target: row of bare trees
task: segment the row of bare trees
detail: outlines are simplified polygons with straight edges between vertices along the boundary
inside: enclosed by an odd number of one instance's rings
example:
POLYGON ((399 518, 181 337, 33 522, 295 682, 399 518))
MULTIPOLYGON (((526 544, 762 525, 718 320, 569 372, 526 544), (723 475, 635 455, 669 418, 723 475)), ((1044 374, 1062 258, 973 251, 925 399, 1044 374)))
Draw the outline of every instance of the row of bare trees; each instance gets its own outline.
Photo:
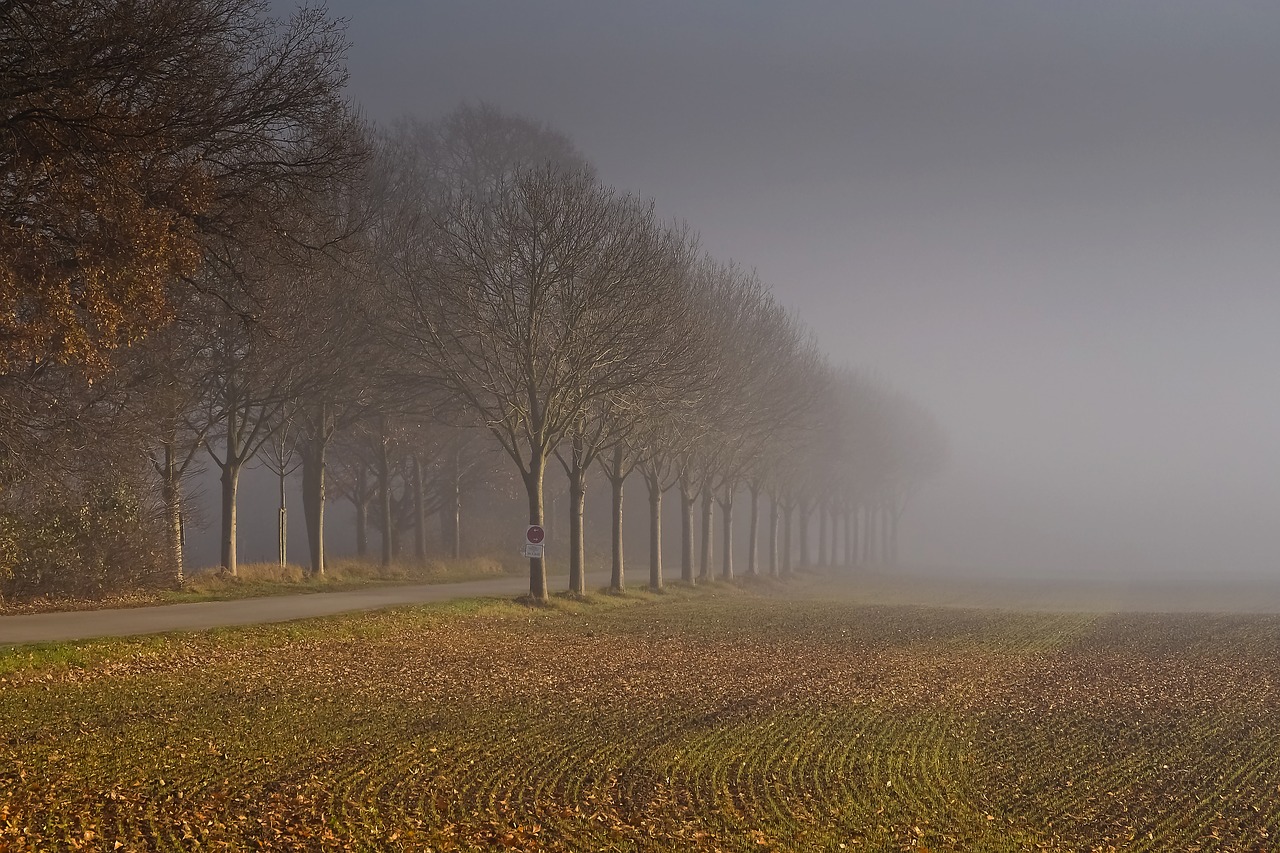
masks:
MULTIPOLYGON (((819 562, 827 562, 837 518, 844 523, 847 560, 891 561, 896 558, 897 523, 909 494, 941 462, 942 442, 930 417, 912 403, 864 377, 832 370, 802 323, 783 309, 753 271, 703 255, 689 227, 658 220, 651 202, 609 188, 563 137, 537 124, 482 107, 462 107, 439 123, 407 122, 381 135, 365 189, 368 218, 362 240, 371 338, 378 341, 377 374, 364 377, 365 411, 381 424, 401 420, 472 432, 483 429, 505 454, 524 488, 530 525, 546 523, 544 491, 548 471, 558 467, 568 485, 569 590, 585 592, 584 510, 591 471, 599 472, 611 491, 611 587, 625 586, 622 526, 624 486, 637 470, 647 492, 650 524, 649 586, 662 587, 662 499, 674 488, 682 500, 681 579, 711 576, 713 542, 720 541, 719 575, 733 577, 735 503, 749 499, 747 574, 788 571, 793 516, 805 564, 810 515, 819 516, 819 562), (768 559, 761 559, 761 514, 769 500, 768 559), (849 535, 864 530, 856 555, 849 535)), ((546 565, 538 556, 530 559, 530 596, 547 596, 546 565)), ((373 491, 383 497, 382 518, 391 518, 391 489, 385 482, 373 491)), ((323 572, 323 557, 313 544, 311 570, 323 572)))
MULTIPOLYGON (((19 58, 0 70, 0 130, 8 150, 0 200, 16 225, 3 232, 4 423, 0 425, 0 577, 7 591, 102 588, 138 579, 111 574, 110 564, 152 566, 181 583, 191 480, 207 463, 218 476, 221 566, 236 574, 240 480, 246 466, 259 459, 279 477, 281 546, 284 560, 285 480, 300 472, 311 572, 325 572, 325 506, 332 492, 355 505, 358 550, 367 551, 371 526, 381 532, 381 562, 391 563, 400 534, 412 530, 415 557, 424 556, 431 515, 458 550, 461 497, 469 482, 523 491, 531 524, 544 524, 547 471, 562 471, 569 493, 569 589, 585 592, 584 511, 596 471, 611 491, 612 587, 625 586, 622 528, 624 485, 638 479, 649 499, 649 586, 662 587, 662 502, 674 489, 681 506, 680 577, 687 582, 716 573, 734 576, 734 529, 747 507, 747 574, 789 572, 796 540, 801 564, 834 562, 841 528, 845 562, 893 561, 905 499, 940 463, 941 440, 927 413, 876 382, 830 366, 806 329, 750 270, 708 257, 687 225, 660 221, 651 201, 610 188, 563 134, 486 106, 464 106, 438 122, 409 121, 375 132, 342 99, 342 29, 317 11, 275 23, 252 0, 177 0, 110 7, 70 0, 54 5, 11 3, 0 38, 19 58), (60 583, 58 567, 102 553, 107 540, 121 544, 87 583, 60 583), (816 515, 819 554, 807 553, 816 515)), ((548 596, 545 560, 530 559, 530 596, 548 596)))

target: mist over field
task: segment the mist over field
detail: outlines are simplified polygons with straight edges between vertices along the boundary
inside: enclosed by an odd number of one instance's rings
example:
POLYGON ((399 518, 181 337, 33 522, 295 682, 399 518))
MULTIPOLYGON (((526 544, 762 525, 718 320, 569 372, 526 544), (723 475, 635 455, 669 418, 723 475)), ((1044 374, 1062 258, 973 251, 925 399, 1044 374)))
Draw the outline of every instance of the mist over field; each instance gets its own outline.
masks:
MULTIPOLYGON (((1274 393, 1280 266, 1280 113, 1274 105, 1280 6, 1240 2, 884 2, 745 5, 726 2, 620 4, 335 2, 328 9, 350 22, 350 95, 374 122, 441 115, 461 101, 484 102, 548 123, 571 137, 610 183, 656 198, 661 215, 688 218, 709 251, 755 267, 784 304, 815 330, 831 359, 861 367, 928 406, 949 436, 950 464, 915 497, 905 516, 901 558, 907 565, 999 575, 1178 576, 1270 575, 1280 569, 1280 398, 1274 393)), ((272 554, 272 510, 265 494, 243 511, 247 557, 272 554)))
POLYGON ((1280 3, 1225 0, 864 0, 842 3, 338 0, 312 7, 286 0, 35 0, 0 12, 0 327, 0 850, 966 850, 1262 851, 1280 835, 1280 397, 1272 390, 1280 357, 1280 108, 1280 3))

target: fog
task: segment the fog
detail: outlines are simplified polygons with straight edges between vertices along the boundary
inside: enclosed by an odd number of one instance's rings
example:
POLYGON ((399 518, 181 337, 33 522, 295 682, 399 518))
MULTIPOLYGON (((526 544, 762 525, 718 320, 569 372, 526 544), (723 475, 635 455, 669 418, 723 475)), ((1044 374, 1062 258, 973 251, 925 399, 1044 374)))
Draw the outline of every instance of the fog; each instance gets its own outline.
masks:
POLYGON ((737 2, 329 2, 330 13, 349 19, 351 94, 372 120, 439 115, 467 99, 549 122, 572 137, 611 183, 655 197, 662 214, 689 220, 712 253, 753 267, 816 332, 833 359, 865 368, 929 406, 950 436, 951 461, 946 473, 919 493, 904 522, 903 558, 913 564, 997 574, 1261 574, 1277 568, 1280 502, 1280 397, 1273 388, 1280 359, 1280 239, 1280 114, 1273 91, 1280 76, 1280 4, 1089 0, 745 4, 737 2))

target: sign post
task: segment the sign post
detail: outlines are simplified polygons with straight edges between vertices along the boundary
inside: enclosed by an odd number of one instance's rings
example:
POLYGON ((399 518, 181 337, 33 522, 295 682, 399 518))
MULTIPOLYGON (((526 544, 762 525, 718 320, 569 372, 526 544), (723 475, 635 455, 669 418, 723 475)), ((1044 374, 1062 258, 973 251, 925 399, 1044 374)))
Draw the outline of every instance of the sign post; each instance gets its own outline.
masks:
POLYGON ((542 558, 544 554, 544 550, 545 530, 539 525, 529 525, 526 531, 526 538, 523 553, 524 557, 537 558, 542 558))

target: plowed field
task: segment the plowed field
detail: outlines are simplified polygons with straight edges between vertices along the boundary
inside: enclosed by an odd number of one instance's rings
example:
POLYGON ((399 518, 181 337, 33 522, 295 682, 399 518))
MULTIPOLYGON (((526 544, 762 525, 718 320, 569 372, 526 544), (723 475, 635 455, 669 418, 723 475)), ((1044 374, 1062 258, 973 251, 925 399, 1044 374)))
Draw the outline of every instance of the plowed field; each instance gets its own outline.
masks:
POLYGON ((1280 833, 1280 616, 1040 614, 859 604, 810 583, 782 594, 727 588, 535 610, 504 604, 411 610, 183 637, 81 645, 59 655, 9 652, 0 696, 0 850, 866 850, 1272 850, 1280 833))

